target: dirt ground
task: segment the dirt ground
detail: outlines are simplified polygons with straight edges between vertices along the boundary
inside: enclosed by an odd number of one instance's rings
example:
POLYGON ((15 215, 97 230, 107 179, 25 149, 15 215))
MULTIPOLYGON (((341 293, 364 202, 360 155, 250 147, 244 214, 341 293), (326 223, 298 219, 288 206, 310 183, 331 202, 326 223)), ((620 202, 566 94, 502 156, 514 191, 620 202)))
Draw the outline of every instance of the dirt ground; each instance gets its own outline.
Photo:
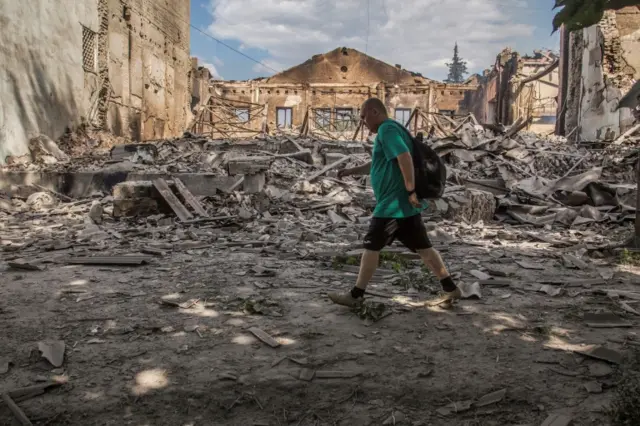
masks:
MULTIPOLYGON (((524 228, 511 228, 507 237, 499 224, 481 228, 451 226, 446 230, 455 238, 437 244, 457 280, 469 284, 479 280, 470 271, 483 271, 495 277, 495 283, 482 282, 482 299, 461 301, 451 310, 419 306, 439 289, 436 282, 425 280, 419 283, 397 279, 409 270, 420 271, 418 263, 390 264, 378 272, 370 289, 384 297, 368 297, 384 303, 391 314, 374 323, 328 301, 326 291, 350 288, 355 281, 355 265, 336 264, 331 253, 357 247, 357 241, 339 241, 341 229, 327 230, 327 240, 260 247, 226 247, 224 241, 238 238, 233 229, 215 229, 205 248, 171 249, 142 266, 101 266, 69 265, 63 256, 130 254, 153 242, 153 234, 125 235, 115 242, 46 252, 38 243, 19 252, 2 253, 3 262, 20 257, 43 267, 39 272, 4 268, 0 288, 0 358, 10 362, 9 371, 0 375, 0 390, 6 391, 52 379, 66 381, 65 385, 18 404, 35 425, 352 425, 540 425, 550 414, 563 413, 573 418, 573 425, 608 425, 605 411, 627 359, 639 345, 637 316, 624 309, 640 310, 636 299, 623 299, 601 290, 637 291, 639 268, 619 264, 616 258, 583 256, 584 263, 570 264, 570 256, 581 249, 580 233, 563 232, 564 244, 543 243, 526 236, 524 228), (38 342, 57 340, 66 342, 64 365, 58 370, 40 357, 38 342), (626 360, 617 365, 577 354, 590 345, 600 345, 618 351, 626 360), (613 312, 624 324, 585 324, 584 313, 613 312), (277 339, 281 346, 272 348, 249 333, 255 326, 277 339), (481 397, 501 390, 492 401, 481 397), (179 307, 159 303, 163 300, 181 303, 179 307)), ((0 425, 18 424, 4 404, 0 408, 0 425)), ((35 221, 18 225, 33 228, 50 226, 35 221)), ((547 230, 531 231, 549 236, 547 230)))

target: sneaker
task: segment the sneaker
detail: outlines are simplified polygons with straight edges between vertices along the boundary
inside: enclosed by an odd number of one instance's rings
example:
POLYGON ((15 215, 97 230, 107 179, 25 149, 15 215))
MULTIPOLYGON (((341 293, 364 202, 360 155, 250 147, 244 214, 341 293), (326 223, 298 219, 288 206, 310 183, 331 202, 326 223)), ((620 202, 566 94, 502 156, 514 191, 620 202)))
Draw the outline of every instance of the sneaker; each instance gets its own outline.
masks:
POLYGON ((461 298, 462 296, 461 289, 457 288, 450 292, 445 292, 440 296, 434 299, 427 302, 427 306, 440 306, 446 308, 453 306, 453 302, 461 298))
POLYGON ((355 298, 351 295, 350 291, 342 293, 332 292, 328 293, 328 296, 331 301, 339 305, 350 307, 353 307, 357 305, 362 302, 363 298, 355 298))

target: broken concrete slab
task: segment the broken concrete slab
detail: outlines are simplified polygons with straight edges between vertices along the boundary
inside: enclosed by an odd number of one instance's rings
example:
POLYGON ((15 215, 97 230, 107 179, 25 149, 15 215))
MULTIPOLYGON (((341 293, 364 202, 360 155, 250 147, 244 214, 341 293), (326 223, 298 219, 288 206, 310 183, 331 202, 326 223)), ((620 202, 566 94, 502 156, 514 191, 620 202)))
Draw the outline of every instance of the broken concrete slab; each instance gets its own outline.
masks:
POLYGON ((174 194, 164 179, 156 179, 152 182, 154 186, 176 214, 180 220, 184 221, 188 220, 193 219, 193 215, 186 208, 174 194))
POLYGON ((482 297, 480 286, 479 282, 468 283, 462 282, 458 282, 458 286, 461 291, 463 299, 481 299, 482 297))
POLYGON ((465 189, 464 191, 451 193, 446 194, 443 198, 448 203, 448 208, 444 216, 447 219, 456 222, 465 221, 472 224, 481 221, 488 222, 492 221, 496 211, 496 203, 494 195, 488 192, 474 189, 465 189))
POLYGON ((203 217, 207 217, 207 213, 202 205, 193 195, 179 178, 175 178, 174 181, 176 188, 180 194, 185 200, 199 216, 203 217))
POLYGON ((572 422, 572 418, 568 416, 561 414, 550 414, 540 426, 570 426, 572 422))
POLYGON ((149 216, 156 214, 161 210, 157 201, 157 200, 149 198, 130 198, 126 199, 113 199, 113 209, 112 216, 115 218, 149 216))
POLYGON ((320 370, 315 372, 315 377, 319 379, 332 379, 347 378, 351 378, 356 377, 361 374, 361 372, 345 370, 347 371, 331 370, 320 370))
POLYGON ((244 175, 243 185, 243 191, 248 194, 256 194, 262 192, 266 183, 266 177, 265 173, 255 173, 257 174, 244 175))
POLYGON ((612 364, 621 364, 624 360, 624 355, 617 351, 607 348, 600 346, 591 345, 583 349, 574 350, 575 353, 588 357, 608 362, 612 364))
POLYGON ((250 157, 244 158, 238 160, 234 159, 230 160, 227 165, 227 169, 230 176, 243 175, 248 175, 257 174, 265 171, 269 169, 273 158, 267 158, 260 162, 252 161, 250 157))
POLYGON ((505 398, 507 390, 506 389, 503 389, 493 392, 482 397, 472 404, 474 406, 478 408, 497 403, 501 401, 505 398))
POLYGON ((599 394, 603 392, 603 388, 601 383, 594 381, 590 382, 588 382, 584 384, 584 386, 587 392, 591 394, 599 394))
POLYGON ((594 377, 599 378, 610 376, 614 371, 609 365, 597 362, 589 364, 588 368, 590 377, 594 377))
POLYGON ((273 348, 278 348, 281 344, 277 341, 267 333, 260 329, 255 327, 249 328, 249 332, 253 334, 253 335, 264 343, 273 348))
POLYGON ((89 216, 93 222, 97 225, 101 224, 103 220, 103 218, 104 210, 101 202, 97 200, 94 200, 90 208, 89 212, 89 216))
POLYGON ((603 312, 599 313, 584 313, 583 316, 584 321, 589 327, 596 328, 609 328, 628 327, 632 327, 633 324, 624 320, 618 316, 612 313, 608 312, 603 312))
POLYGON ((144 144, 135 143, 129 144, 117 145, 112 148, 110 152, 110 156, 112 160, 117 161, 129 160, 135 163, 148 164, 153 164, 158 156, 158 150, 156 145, 146 143, 144 144))
POLYGON ((71 264, 96 265, 142 265, 147 263, 152 259, 147 256, 94 256, 92 257, 72 257, 64 259, 62 261, 71 264))
POLYGON ((35 264, 21 259, 17 259, 17 260, 7 262, 7 264, 11 269, 27 271, 41 271, 43 268, 35 264))
POLYGON ((54 367, 61 367, 64 361, 65 347, 64 341, 53 341, 49 342, 38 342, 38 348, 42 354, 42 357, 49 361, 54 367))

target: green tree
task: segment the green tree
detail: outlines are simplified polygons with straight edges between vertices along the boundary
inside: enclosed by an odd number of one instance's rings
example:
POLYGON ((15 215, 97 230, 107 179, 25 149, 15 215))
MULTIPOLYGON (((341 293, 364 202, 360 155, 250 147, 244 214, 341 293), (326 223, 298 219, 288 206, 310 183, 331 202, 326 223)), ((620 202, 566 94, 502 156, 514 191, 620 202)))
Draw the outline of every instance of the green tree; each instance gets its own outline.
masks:
POLYGON ((640 5, 640 0, 556 0, 554 8, 562 8, 555 16, 553 20, 553 33, 564 24, 569 31, 573 31, 588 27, 597 23, 601 20, 606 9, 617 10, 629 6, 640 5))
POLYGON ((444 82, 451 83, 464 83, 464 76, 468 73, 467 68, 467 62, 462 60, 459 55, 457 42, 454 47, 454 54, 451 63, 445 63, 449 69, 448 77, 444 82))

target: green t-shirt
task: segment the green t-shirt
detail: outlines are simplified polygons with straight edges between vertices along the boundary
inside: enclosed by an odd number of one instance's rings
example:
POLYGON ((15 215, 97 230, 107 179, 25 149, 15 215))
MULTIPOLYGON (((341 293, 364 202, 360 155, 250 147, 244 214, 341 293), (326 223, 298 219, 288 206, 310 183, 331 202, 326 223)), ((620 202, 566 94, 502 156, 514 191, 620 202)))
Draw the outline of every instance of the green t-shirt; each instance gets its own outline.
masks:
POLYGON ((422 208, 415 208, 409 202, 408 196, 401 170, 396 159, 399 155, 414 150, 410 138, 395 120, 387 119, 380 126, 374 143, 370 176, 372 186, 376 200, 376 205, 373 213, 373 217, 386 218, 403 218, 417 215, 428 206, 425 200, 422 208))

